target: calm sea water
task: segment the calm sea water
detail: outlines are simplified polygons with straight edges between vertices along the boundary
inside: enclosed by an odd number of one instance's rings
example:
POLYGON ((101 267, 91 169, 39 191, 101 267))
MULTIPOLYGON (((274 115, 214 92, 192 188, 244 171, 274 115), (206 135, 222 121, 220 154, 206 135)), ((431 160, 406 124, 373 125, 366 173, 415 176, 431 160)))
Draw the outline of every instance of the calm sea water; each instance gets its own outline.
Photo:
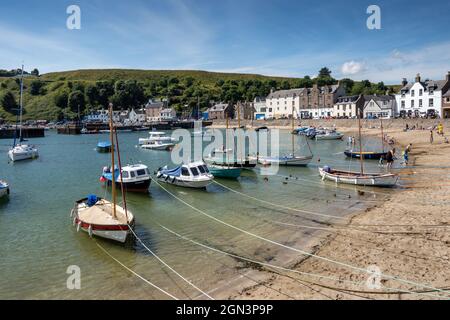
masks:
MULTIPOLYGON (((167 297, 127 271, 98 248, 96 241, 121 262, 158 286, 181 298, 189 299, 197 296, 198 292, 184 282, 158 261, 138 242, 126 247, 99 239, 95 241, 83 232, 77 233, 69 216, 74 201, 92 193, 108 197, 108 193, 99 182, 102 167, 110 163, 110 155, 97 153, 94 148, 99 140, 108 140, 108 135, 66 136, 47 131, 46 137, 32 140, 39 148, 40 159, 12 164, 6 159, 10 141, 0 139, 0 178, 9 182, 12 191, 9 199, 0 202, 0 299, 39 299, 44 298, 85 299, 163 299, 167 297), (81 290, 67 290, 67 267, 75 264, 81 268, 81 290)), ((177 237, 163 229, 162 225, 189 238, 227 252, 280 265, 300 256, 230 228, 198 213, 172 197, 152 181, 149 195, 129 194, 127 198, 129 207, 136 217, 136 232, 145 244, 172 267, 205 291, 219 287, 236 278, 242 270, 242 263, 230 257, 209 251, 177 237)), ((350 187, 337 189, 334 184, 321 182, 317 170, 318 159, 335 167, 359 169, 359 162, 346 160, 342 152, 346 146, 345 141, 310 141, 315 157, 311 166, 306 168, 281 168, 280 175, 293 175, 305 180, 288 181, 286 185, 282 177, 269 177, 267 182, 256 170, 246 171, 238 181, 218 180, 229 187, 251 196, 285 206, 329 214, 343 216, 365 208, 369 204, 365 200, 380 199, 380 194, 359 194, 350 187)), ((185 189, 164 185, 175 195, 197 208, 221 220, 269 239, 300 248, 319 235, 312 230, 295 227, 290 224, 316 226, 315 220, 323 221, 328 219, 273 207, 241 196, 214 184, 205 191, 185 189)), ((119 134, 123 163, 141 162, 149 166, 151 172, 170 162, 170 153, 142 150, 136 147, 138 138, 146 136, 146 132, 119 134)), ((282 145, 288 154, 292 136, 286 131, 281 134, 282 145)), ((365 166, 372 171, 380 171, 377 162, 367 162, 365 166)), ((304 145, 304 138, 296 137, 298 145, 304 145)))

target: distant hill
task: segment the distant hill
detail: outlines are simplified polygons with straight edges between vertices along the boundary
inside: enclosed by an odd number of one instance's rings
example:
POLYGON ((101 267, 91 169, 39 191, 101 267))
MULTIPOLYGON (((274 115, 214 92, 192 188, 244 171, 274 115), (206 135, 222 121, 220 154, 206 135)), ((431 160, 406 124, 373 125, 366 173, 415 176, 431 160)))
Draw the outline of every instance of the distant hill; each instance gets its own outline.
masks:
MULTIPOLYGON (((40 76, 27 76, 24 81, 24 102, 25 108, 24 119, 42 119, 51 120, 72 119, 76 117, 79 108, 84 115, 95 109, 104 108, 111 101, 117 109, 122 109, 143 106, 149 98, 160 99, 169 98, 170 106, 174 108, 180 113, 189 114, 199 105, 203 110, 209 107, 211 102, 230 101, 251 101, 257 96, 267 96, 272 88, 276 90, 303 87, 311 87, 315 82, 321 85, 334 83, 338 81, 330 77, 312 78, 293 78, 275 77, 252 74, 224 73, 189 70, 140 70, 118 69, 95 69, 93 70, 79 70, 47 73, 40 76)), ((14 110, 17 106, 19 99, 19 79, 15 77, 0 77, 0 117, 12 122, 15 118, 14 110)), ((349 79, 343 79, 349 94, 370 94, 375 93, 384 94, 389 87, 379 84, 372 84, 368 81, 356 82, 349 79)))

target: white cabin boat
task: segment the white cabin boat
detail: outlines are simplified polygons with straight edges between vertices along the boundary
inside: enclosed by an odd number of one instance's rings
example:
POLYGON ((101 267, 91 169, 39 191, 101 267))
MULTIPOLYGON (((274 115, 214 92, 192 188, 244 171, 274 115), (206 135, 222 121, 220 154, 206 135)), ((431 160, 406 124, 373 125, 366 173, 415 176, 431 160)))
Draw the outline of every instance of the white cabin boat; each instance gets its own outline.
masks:
POLYGON ((170 142, 156 141, 149 141, 139 146, 143 149, 152 150, 166 151, 170 151, 175 147, 175 143, 170 142))
MULTIPOLYGON (((140 192, 144 193, 148 192, 149 187, 151 182, 151 178, 149 170, 147 166, 142 164, 135 164, 122 167, 122 175, 119 174, 119 169, 115 168, 114 172, 115 176, 115 180, 116 186, 121 187, 122 184, 125 191, 134 192, 140 192)), ((110 167, 104 167, 102 175, 99 180, 107 185, 111 187, 112 181, 112 173, 110 167)))
POLYGON ((179 186, 191 188, 205 188, 213 181, 214 177, 209 171, 205 163, 203 162, 194 162, 189 164, 185 164, 173 169, 170 169, 166 166, 158 170, 157 177, 159 181, 179 186))
POLYGON ((9 186, 5 181, 0 180, 0 199, 8 195, 9 195, 10 191, 9 186))
POLYGON ((334 131, 326 131, 328 132, 316 134, 315 139, 318 140, 340 140, 345 136, 342 133, 334 131))
POLYGON ((9 150, 8 155, 11 161, 15 162, 16 161, 20 161, 30 159, 34 159, 38 157, 39 155, 37 148, 31 145, 22 144, 18 144, 9 150))
POLYGON ((149 137, 147 138, 139 138, 139 145, 149 144, 151 142, 157 142, 170 143, 175 142, 175 139, 166 135, 164 132, 159 132, 153 131, 149 133, 149 137))
POLYGON ((322 168, 319 168, 319 172, 323 180, 328 180, 333 181, 337 183, 341 183, 354 185, 367 186, 392 187, 396 185, 398 180, 398 175, 393 174, 389 173, 364 173, 338 170, 331 169, 331 168, 326 166, 322 168))

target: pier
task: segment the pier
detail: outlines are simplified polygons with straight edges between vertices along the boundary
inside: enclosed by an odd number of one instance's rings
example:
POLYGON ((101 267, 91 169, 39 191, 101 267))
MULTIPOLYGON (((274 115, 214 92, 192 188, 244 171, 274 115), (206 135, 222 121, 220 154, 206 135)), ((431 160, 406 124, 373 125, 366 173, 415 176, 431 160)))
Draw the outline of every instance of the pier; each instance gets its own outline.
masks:
MULTIPOLYGON (((41 127, 25 127, 23 128, 22 129, 22 137, 26 139, 33 138, 40 138, 45 136, 45 129, 41 127)), ((20 128, 10 127, 0 127, 0 139, 12 139, 15 137, 13 136, 19 137, 19 132, 20 128), (15 131, 17 131, 15 136, 15 131)))

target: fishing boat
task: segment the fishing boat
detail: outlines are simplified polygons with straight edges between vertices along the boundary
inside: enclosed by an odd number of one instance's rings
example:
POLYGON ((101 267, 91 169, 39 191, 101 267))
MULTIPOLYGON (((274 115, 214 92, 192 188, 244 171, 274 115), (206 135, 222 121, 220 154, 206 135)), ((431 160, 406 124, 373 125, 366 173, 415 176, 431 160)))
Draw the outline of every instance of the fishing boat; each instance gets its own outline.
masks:
MULTIPOLYGON (((117 205, 116 184, 115 175, 111 175, 112 197, 112 202, 94 195, 90 195, 85 198, 76 201, 71 213, 73 220, 73 224, 77 227, 77 231, 82 230, 88 233, 91 237, 95 236, 112 240, 124 243, 132 232, 135 220, 133 214, 127 209, 126 198, 123 186, 123 176, 120 175, 122 189, 123 207, 117 205)), ((114 127, 112 118, 113 110, 112 103, 109 106, 110 121, 111 161, 111 167, 115 169, 115 145, 117 146, 118 164, 119 171, 121 171, 120 154, 117 133, 114 127)))
POLYGON ((350 150, 345 150, 344 153, 347 157, 352 158, 358 158, 362 157, 367 160, 378 160, 381 158, 386 158, 387 152, 380 152, 364 151, 362 152, 350 150))
POLYGON ((206 188, 213 181, 214 177, 210 172, 208 168, 204 162, 195 162, 188 164, 184 164, 180 166, 173 169, 170 169, 166 166, 162 168, 158 169, 157 176, 158 180, 165 183, 172 184, 178 186, 192 188, 206 188))
POLYGON ((236 179, 240 177, 242 172, 242 168, 223 165, 208 165, 208 168, 210 172, 215 178, 236 179))
POLYGON ((102 142, 98 142, 97 147, 96 147, 98 152, 103 153, 107 153, 111 152, 111 148, 112 146, 110 142, 108 141, 104 141, 102 142))
MULTIPOLYGON (((310 163, 313 158, 313 155, 309 145, 308 141, 306 141, 309 149, 310 155, 295 155, 295 144, 294 135, 291 135, 292 153, 287 155, 283 155, 278 157, 260 157, 259 154, 256 158, 258 163, 264 166, 278 165, 281 166, 306 166, 310 163)), ((291 123, 292 127, 291 132, 294 132, 294 110, 292 113, 292 121, 291 123)))
POLYGON ((151 142, 161 142, 168 143, 175 142, 175 139, 166 135, 164 132, 159 132, 153 131, 149 133, 149 137, 147 138, 139 138, 139 145, 142 145, 147 144, 151 142))
POLYGON ((24 66, 22 65, 20 84, 20 107, 19 111, 17 115, 18 119, 16 119, 16 125, 14 133, 14 140, 13 145, 8 152, 9 159, 13 162, 37 158, 39 155, 38 150, 35 146, 21 143, 25 141, 22 134, 22 127, 23 105, 23 87, 24 89, 23 80, 23 72, 24 66), (17 137, 18 124, 20 121, 19 134, 18 140, 17 137))
POLYGON ((359 147, 360 151, 360 171, 358 172, 346 171, 333 169, 329 166, 319 167, 319 173, 323 180, 329 180, 338 183, 357 185, 365 186, 388 187, 393 187, 397 184, 398 180, 398 175, 390 173, 364 173, 364 158, 362 154, 361 124, 360 115, 361 111, 359 111, 358 116, 359 147))
MULTIPOLYGON (((142 164, 136 164, 132 165, 128 165, 123 167, 121 171, 122 175, 120 176, 117 166, 114 171, 115 179, 116 186, 120 187, 123 185, 125 191, 134 192, 140 192, 144 193, 148 192, 149 187, 151 182, 150 172, 147 166, 142 164)), ((111 167, 104 167, 102 175, 100 178, 100 182, 101 182, 108 186, 112 186, 112 176, 111 167)))
POLYGON ((5 181, 0 180, 0 199, 4 197, 9 195, 10 191, 9 186, 5 181))
POLYGON ((170 151, 174 148, 176 144, 171 142, 155 141, 150 141, 146 143, 141 145, 140 147, 143 149, 151 150, 166 151, 170 151))
POLYGON ((315 135, 315 139, 318 140, 339 140, 343 139, 344 135, 344 134, 334 131, 327 131, 324 133, 320 133, 315 135))
POLYGON ((398 176, 394 174, 390 173, 364 173, 348 171, 336 170, 330 168, 326 166, 322 168, 319 168, 319 172, 323 180, 329 180, 338 183, 367 186, 390 187, 395 186, 398 181, 398 176))

